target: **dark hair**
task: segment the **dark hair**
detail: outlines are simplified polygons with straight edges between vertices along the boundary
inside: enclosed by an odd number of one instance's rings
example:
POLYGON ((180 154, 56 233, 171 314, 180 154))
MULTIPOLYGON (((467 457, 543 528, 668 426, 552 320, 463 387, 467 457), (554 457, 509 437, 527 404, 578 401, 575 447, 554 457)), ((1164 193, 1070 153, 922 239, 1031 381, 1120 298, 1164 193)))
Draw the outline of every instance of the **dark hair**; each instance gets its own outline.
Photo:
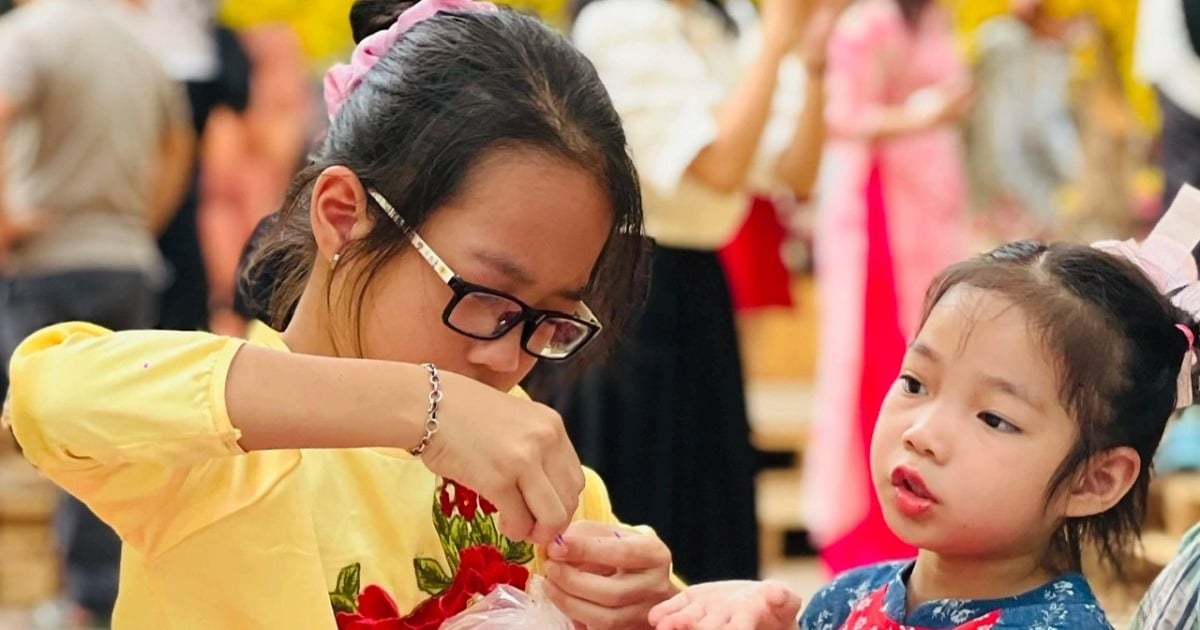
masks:
POLYGON ((352 6, 350 12, 350 20, 353 39, 357 44, 373 33, 387 29, 406 10, 412 7, 417 2, 414 0, 357 0, 352 6))
MULTIPOLYGON (((234 312, 246 319, 256 319, 266 322, 271 322, 270 305, 275 283, 281 275, 280 270, 280 259, 269 260, 258 257, 258 252, 262 242, 276 227, 279 214, 271 214, 261 218, 243 248, 238 262, 233 307, 234 312), (257 265, 256 273, 251 276, 250 271, 252 265, 257 265)), ((273 323, 281 329, 285 328, 293 313, 289 310, 281 320, 273 323)))
POLYGON ((1024 241, 1009 244, 949 268, 936 279, 926 297, 925 317, 954 286, 963 285, 999 292, 1014 302, 1030 320, 1058 364, 1060 400, 1079 425, 1078 440, 1047 487, 1047 503, 1057 496, 1092 457, 1114 447, 1131 446, 1141 457, 1141 470, 1131 490, 1109 511, 1088 517, 1067 519, 1055 535, 1046 564, 1055 571, 1080 570, 1083 544, 1094 545, 1107 563, 1120 572, 1120 560, 1137 540, 1147 501, 1151 462, 1168 421, 1176 407, 1178 372, 1190 344, 1176 324, 1186 325, 1195 335, 1200 335, 1195 319, 1172 304, 1132 262, 1087 245, 1024 241))
MULTIPOLYGON (((312 186, 319 174, 330 166, 343 165, 391 201, 409 229, 419 229, 433 210, 453 199, 470 170, 491 150, 528 148, 573 162, 593 175, 605 191, 613 212, 611 230, 584 297, 605 326, 619 331, 641 295, 639 280, 644 277, 646 247, 643 230, 640 190, 620 120, 592 65, 565 38, 531 17, 504 9, 494 12, 438 14, 411 27, 370 70, 334 116, 323 142, 292 182, 275 228, 265 237, 248 272, 247 286, 262 285, 256 274, 277 272, 271 291, 271 324, 280 328, 303 291, 317 251, 308 216, 312 186)), ((411 249, 405 234, 370 200, 368 210, 376 220, 371 231, 342 251, 342 261, 361 258, 366 271, 353 281, 356 316, 361 316, 363 298, 369 281, 390 258, 411 249)), ((389 25, 409 2, 358 0, 350 12, 356 40, 389 25)), ((614 335, 606 334, 595 347, 610 348, 614 335)))
POLYGON ((926 7, 931 4, 932 0, 896 0, 899 9, 908 27, 912 30, 916 28, 926 7))

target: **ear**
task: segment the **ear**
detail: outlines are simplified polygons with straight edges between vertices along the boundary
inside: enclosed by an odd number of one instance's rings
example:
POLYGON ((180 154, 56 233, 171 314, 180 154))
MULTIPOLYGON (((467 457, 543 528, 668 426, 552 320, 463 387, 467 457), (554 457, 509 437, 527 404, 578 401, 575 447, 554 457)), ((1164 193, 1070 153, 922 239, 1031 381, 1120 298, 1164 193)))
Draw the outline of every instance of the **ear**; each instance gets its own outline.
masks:
POLYGON ((1132 447, 1117 447, 1096 455, 1089 461, 1076 479, 1066 500, 1066 517, 1079 518, 1096 515, 1104 512, 1116 505, 1128 492, 1137 480, 1141 466, 1141 457, 1132 447))
POLYGON ((345 166, 334 166, 326 169, 318 176, 312 191, 310 218, 312 228, 319 254, 326 262, 332 261, 333 256, 343 250, 348 242, 360 238, 369 232, 371 225, 366 210, 366 191, 357 176, 345 166))

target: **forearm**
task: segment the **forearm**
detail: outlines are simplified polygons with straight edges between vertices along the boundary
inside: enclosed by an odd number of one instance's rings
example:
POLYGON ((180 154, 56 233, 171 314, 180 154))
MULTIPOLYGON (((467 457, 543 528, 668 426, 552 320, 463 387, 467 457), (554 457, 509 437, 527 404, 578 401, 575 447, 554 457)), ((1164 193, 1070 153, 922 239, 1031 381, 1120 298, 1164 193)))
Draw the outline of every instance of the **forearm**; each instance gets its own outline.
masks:
POLYGON ((776 164, 776 178, 791 190, 796 199, 805 199, 810 197, 819 171, 825 136, 824 111, 825 99, 823 82, 820 74, 810 73, 805 92, 805 102, 799 115, 795 132, 788 146, 776 164))
POLYGON ((765 46, 756 61, 747 71, 737 89, 720 111, 717 121, 717 133, 712 143, 699 152, 688 168, 688 174, 701 181, 719 192, 732 193, 743 189, 771 111, 771 106, 783 53, 772 46, 765 46))
POLYGON ((838 135, 864 140, 883 140, 908 135, 934 127, 938 123, 928 113, 907 105, 877 105, 866 111, 857 124, 840 125, 835 128, 838 135))
POLYGON ((194 134, 190 128, 180 126, 169 131, 163 141, 150 191, 148 215, 145 221, 154 234, 160 234, 165 230, 177 211, 190 183, 194 158, 195 144, 194 134))
POLYGON ((391 362, 321 357, 288 353, 247 345, 239 351, 230 368, 225 390, 225 401, 232 424, 241 433, 240 446, 247 451, 291 448, 416 447, 423 434, 430 388, 428 372, 421 366, 391 362))

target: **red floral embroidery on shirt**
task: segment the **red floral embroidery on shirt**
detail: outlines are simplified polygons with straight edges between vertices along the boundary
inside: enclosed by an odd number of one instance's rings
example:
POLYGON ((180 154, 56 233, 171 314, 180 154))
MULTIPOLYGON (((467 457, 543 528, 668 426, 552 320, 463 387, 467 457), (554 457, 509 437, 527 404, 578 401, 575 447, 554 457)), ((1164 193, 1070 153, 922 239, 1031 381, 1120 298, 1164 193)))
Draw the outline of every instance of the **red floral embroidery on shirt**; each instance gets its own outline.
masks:
POLYGON ((524 565, 532 561, 534 553, 532 544, 512 541, 499 534, 495 521, 496 507, 468 488, 451 480, 443 480, 434 496, 433 521, 441 543, 446 566, 437 558, 417 557, 413 561, 418 587, 431 596, 406 615, 402 615, 391 595, 378 586, 370 585, 360 590, 360 564, 346 566, 339 573, 334 591, 330 593, 331 604, 335 611, 339 630, 415 630, 436 629, 446 620, 466 609, 475 598, 486 595, 499 585, 509 585, 525 590, 530 572, 524 565))
MULTIPOLYGON (((854 605, 850 614, 842 624, 841 630, 850 630, 858 628, 869 628, 873 630, 930 630, 926 628, 904 625, 893 620, 884 610, 884 604, 888 587, 884 585, 874 591, 854 605)), ((959 625, 955 626, 953 630, 990 630, 998 621, 1001 615, 1001 610, 995 610, 959 625)))

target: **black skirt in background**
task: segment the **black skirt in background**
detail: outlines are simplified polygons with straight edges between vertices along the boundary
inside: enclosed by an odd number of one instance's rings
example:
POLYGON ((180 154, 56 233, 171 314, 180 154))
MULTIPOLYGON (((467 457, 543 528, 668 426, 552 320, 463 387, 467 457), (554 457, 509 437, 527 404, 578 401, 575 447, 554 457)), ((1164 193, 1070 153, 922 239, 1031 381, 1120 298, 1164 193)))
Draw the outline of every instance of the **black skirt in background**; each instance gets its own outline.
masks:
POLYGON ((583 462, 596 470, 606 482, 617 514, 625 523, 651 525, 673 551, 676 572, 687 582, 758 578, 758 539, 754 496, 755 452, 750 443, 741 367, 729 289, 716 253, 656 246, 648 302, 605 365, 587 370, 579 380, 560 391, 534 394, 559 410, 583 462))

